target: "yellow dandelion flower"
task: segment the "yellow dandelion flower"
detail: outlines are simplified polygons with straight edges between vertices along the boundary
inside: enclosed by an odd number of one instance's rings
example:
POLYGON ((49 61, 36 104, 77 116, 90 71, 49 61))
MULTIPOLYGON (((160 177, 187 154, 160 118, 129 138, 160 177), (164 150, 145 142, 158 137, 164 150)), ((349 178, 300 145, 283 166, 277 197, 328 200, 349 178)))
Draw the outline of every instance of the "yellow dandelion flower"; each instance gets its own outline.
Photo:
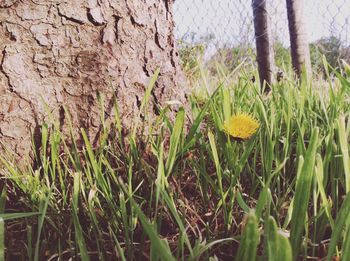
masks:
POLYGON ((260 126, 258 121, 248 114, 246 113, 238 113, 240 114, 233 115, 229 120, 224 123, 224 131, 228 134, 235 138, 242 139, 248 139, 253 135, 254 135, 259 127, 260 126))

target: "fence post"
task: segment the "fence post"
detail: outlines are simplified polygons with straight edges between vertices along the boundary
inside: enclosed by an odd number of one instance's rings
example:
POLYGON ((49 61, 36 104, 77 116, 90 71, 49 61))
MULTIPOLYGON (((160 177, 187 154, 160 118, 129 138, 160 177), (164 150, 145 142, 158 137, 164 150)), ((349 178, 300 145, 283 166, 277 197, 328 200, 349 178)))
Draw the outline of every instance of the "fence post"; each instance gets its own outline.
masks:
MULTIPOLYGON (((274 55, 273 51, 271 34, 270 29, 266 4, 266 0, 252 0, 252 4, 254 19, 255 37, 256 43, 257 59, 259 75, 261 86, 263 86, 265 80, 266 84, 271 84, 273 80, 274 60, 274 55)), ((268 91, 269 87, 265 90, 268 91)))
POLYGON ((290 37, 291 53, 293 69, 300 78, 304 65, 308 75, 311 76, 311 66, 309 48, 303 13, 302 5, 304 0, 286 0, 288 19, 289 31, 290 37))

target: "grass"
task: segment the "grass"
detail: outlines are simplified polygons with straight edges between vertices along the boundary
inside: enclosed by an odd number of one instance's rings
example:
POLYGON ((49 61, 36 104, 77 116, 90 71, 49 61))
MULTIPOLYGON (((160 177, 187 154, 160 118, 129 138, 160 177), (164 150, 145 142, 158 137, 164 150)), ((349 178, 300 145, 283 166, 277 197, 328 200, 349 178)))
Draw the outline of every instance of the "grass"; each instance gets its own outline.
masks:
MULTIPOLYGON (((37 169, 29 165, 21 169, 5 155, 1 156, 3 186, 0 201, 0 261, 6 256, 7 260, 67 260, 71 258, 85 260, 296 260, 342 257, 346 261, 350 255, 349 217, 350 199, 349 139, 350 133, 350 82, 345 73, 328 71, 328 82, 303 80, 299 85, 290 77, 273 86, 270 95, 263 95, 244 68, 239 68, 229 75, 219 68, 216 77, 208 77, 205 70, 201 71, 195 93, 189 99, 191 110, 180 109, 174 121, 166 117, 170 107, 164 108, 150 129, 153 135, 139 135, 148 121, 141 122, 139 117, 135 119, 135 127, 128 136, 123 136, 117 107, 112 122, 106 120, 97 148, 92 146, 83 129, 80 138, 84 145, 80 147, 71 127, 71 137, 63 137, 56 121, 52 119, 42 125, 42 143, 36 155, 37 169), (255 135, 247 140, 232 139, 223 130, 223 122, 239 112, 248 113, 260 121, 260 127, 255 135)), ((157 73, 147 90, 141 108, 146 107, 157 73)))

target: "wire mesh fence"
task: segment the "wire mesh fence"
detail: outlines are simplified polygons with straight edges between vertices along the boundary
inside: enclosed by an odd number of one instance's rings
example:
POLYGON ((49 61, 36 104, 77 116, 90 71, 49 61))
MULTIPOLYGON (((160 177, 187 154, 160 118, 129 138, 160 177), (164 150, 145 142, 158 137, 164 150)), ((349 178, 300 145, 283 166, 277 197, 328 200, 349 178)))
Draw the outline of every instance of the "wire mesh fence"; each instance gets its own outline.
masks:
MULTIPOLYGON (((253 14, 251 1, 241 0, 220 0, 216 1, 210 0, 175 0, 174 7, 174 17, 176 25, 176 37, 183 42, 189 44, 203 44, 205 47, 205 57, 209 59, 224 50, 236 48, 236 52, 240 55, 245 54, 248 48, 254 55, 254 38, 255 36, 254 31, 253 14)), ((305 0, 303 8, 310 47, 311 52, 316 52, 314 47, 326 54, 336 61, 338 57, 350 61, 350 4, 349 0, 305 0)), ((282 47, 288 50, 289 44, 289 37, 287 13, 285 0, 267 0, 267 9, 269 17, 269 23, 277 60, 280 53, 278 48, 282 47)), ((316 63, 317 58, 314 57, 312 62, 316 63)))

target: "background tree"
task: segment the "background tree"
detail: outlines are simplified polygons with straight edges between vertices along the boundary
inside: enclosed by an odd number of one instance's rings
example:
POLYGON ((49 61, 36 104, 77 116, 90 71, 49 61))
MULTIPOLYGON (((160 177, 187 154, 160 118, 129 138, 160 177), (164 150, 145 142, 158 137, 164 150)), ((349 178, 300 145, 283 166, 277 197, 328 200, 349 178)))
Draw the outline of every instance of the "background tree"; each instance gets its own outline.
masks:
POLYGON ((163 105, 169 98, 184 101, 184 90, 173 33, 172 0, 153 0, 141 1, 135 0, 115 1, 101 0, 49 1, 45 0, 27 1, 8 0, 0 2, 0 143, 18 154, 23 155, 30 150, 31 133, 35 139, 39 138, 40 126, 47 118, 48 112, 43 104, 47 103, 51 114, 60 121, 60 129, 67 129, 67 116, 63 108, 66 106, 72 115, 73 126, 77 130, 81 127, 85 128, 92 140, 96 138, 100 127, 100 111, 97 92, 105 97, 105 109, 107 118, 111 113, 115 96, 125 130, 130 129, 150 79, 156 69, 160 67, 160 74, 152 94, 152 103, 148 108, 150 117, 157 114, 157 104, 163 105))
POLYGON ((303 2, 302 0, 286 0, 287 8, 288 20, 291 48, 292 64, 295 72, 299 75, 301 74, 304 65, 309 75, 311 72, 311 67, 309 49, 306 30, 305 25, 302 6, 303 2))
POLYGON ((265 81, 269 84, 271 84, 273 77, 274 63, 273 48, 271 34, 268 21, 268 15, 266 3, 266 0, 252 0, 252 4, 254 19, 255 36, 256 42, 257 58, 259 74, 261 85, 265 81))

